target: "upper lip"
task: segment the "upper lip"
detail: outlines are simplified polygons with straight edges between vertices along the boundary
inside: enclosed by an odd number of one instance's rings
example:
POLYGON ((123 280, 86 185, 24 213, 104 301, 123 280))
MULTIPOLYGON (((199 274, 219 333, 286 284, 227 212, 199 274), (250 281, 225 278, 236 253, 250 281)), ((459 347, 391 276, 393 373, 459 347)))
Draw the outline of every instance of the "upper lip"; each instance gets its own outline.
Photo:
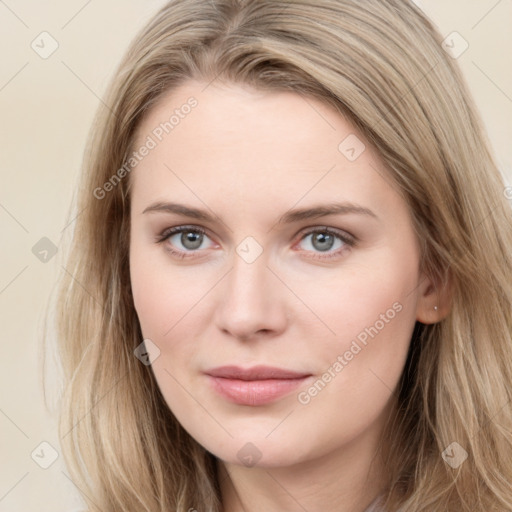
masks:
POLYGON ((208 370, 205 373, 211 376, 225 378, 229 379, 246 380, 286 379, 294 379, 303 378, 312 374, 301 372, 297 372, 280 368, 261 365, 248 368, 244 368, 232 365, 218 367, 208 370))

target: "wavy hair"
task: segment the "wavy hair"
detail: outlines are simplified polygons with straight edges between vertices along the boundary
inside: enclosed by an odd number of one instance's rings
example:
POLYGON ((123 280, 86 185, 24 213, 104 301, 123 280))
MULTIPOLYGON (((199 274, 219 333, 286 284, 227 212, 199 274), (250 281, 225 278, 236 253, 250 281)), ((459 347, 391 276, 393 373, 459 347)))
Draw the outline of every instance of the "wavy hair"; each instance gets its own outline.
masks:
POLYGON ((416 324, 400 385, 397 414, 390 419, 383 448, 390 477, 384 500, 385 510, 483 512, 512 510, 512 211, 504 193, 505 187, 476 108, 456 62, 442 48, 442 37, 421 10, 407 0, 173 0, 166 4, 135 37, 113 77, 98 111, 87 142, 76 205, 76 218, 55 307, 58 345, 64 387, 60 405, 60 433, 62 448, 73 479, 86 498, 89 510, 105 512, 187 512, 193 502, 200 511, 220 512, 222 507, 216 460, 183 429, 165 403, 150 367, 139 363, 133 352, 143 340, 131 293, 129 266, 130 181, 128 172, 100 199, 96 193, 128 160, 140 122, 162 95, 191 79, 209 82, 215 79, 268 91, 286 90, 319 99, 355 124, 379 153, 408 204, 421 249, 421 269, 441 287, 451 283, 451 308, 447 317, 433 325, 416 324), (467 460, 455 469, 445 462, 441 453, 456 442, 469 454, 467 460))

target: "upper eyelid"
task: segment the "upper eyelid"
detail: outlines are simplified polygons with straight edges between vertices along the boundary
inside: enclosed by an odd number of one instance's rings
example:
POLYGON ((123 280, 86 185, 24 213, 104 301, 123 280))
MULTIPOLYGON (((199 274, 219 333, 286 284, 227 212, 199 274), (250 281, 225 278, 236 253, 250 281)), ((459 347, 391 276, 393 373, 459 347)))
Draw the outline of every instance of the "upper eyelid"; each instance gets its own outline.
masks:
MULTIPOLYGON (((164 242, 168 240, 172 236, 185 232, 189 231, 191 232, 195 231, 205 235, 215 244, 218 245, 218 243, 214 241, 213 237, 209 234, 209 230, 200 226, 192 225, 179 225, 164 229, 156 238, 156 242, 164 242)), ((195 252, 199 252, 198 250, 194 251, 189 250, 190 253, 195 252)), ((178 251, 182 251, 179 248, 178 251)))
POLYGON ((356 236, 349 232, 340 228, 338 228, 322 225, 315 225, 317 226, 312 226, 301 229, 298 234, 311 234, 315 232, 326 232, 333 233, 339 236, 343 236, 345 235, 350 238, 356 240, 356 236))
MULTIPOLYGON (((308 236, 317 232, 328 232, 337 236, 345 243, 344 238, 347 238, 354 243, 358 241, 358 238, 348 231, 338 228, 318 224, 302 228, 293 238, 300 237, 298 243, 302 240, 304 236, 308 236)), ((196 231, 206 235, 213 241, 214 241, 208 229, 197 225, 188 224, 186 225, 180 225, 167 228, 161 232, 159 239, 167 239, 171 236, 188 231, 196 231)))

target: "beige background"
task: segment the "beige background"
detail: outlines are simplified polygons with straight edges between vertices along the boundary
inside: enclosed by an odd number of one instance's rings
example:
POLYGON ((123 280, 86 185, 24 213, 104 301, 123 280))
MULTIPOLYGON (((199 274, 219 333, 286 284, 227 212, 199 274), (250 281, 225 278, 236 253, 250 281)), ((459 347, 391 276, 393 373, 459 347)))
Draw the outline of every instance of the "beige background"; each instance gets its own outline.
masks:
MULTIPOLYGON (((38 360, 40 335, 45 308, 62 268, 58 256, 42 263, 33 253, 31 248, 44 236, 58 246, 66 229, 67 214, 78 174, 87 133, 95 110, 113 70, 135 32, 164 2, 160 0, 110 0, 106 2, 77 0, 42 2, 0 0, 0 41, 2 45, 2 65, 0 69, 1 155, 0 222, 2 245, 0 265, 0 306, 3 334, 0 380, 0 511, 71 512, 80 508, 79 493, 67 477, 61 456, 46 470, 36 463, 51 462, 52 449, 39 443, 46 441, 59 455, 60 449, 55 419, 44 409, 38 360), (46 59, 41 58, 30 46, 44 30, 58 42, 58 49, 46 59)), ((458 58, 483 117, 499 164, 508 185, 512 184, 512 68, 511 64, 512 34, 509 28, 512 17, 512 2, 505 0, 425 0, 417 3, 430 15, 445 37, 456 30, 469 44, 469 48, 458 58)))

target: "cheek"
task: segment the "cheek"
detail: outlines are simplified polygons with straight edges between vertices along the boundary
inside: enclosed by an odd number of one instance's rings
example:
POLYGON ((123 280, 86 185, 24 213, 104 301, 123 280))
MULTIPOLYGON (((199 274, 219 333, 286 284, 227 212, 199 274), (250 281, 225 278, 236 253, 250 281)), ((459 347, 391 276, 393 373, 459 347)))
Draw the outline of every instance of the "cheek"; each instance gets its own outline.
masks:
POLYGON ((205 292, 204 280, 195 273, 191 276, 186 268, 181 272, 169 264, 168 257, 162 247, 156 251, 148 248, 134 241, 130 249, 130 273, 134 304, 141 326, 144 337, 157 340, 170 339, 175 325, 187 316, 193 305, 198 303, 205 292))
POLYGON ((309 307, 324 324, 322 330, 326 333, 324 337, 315 336, 316 351, 327 367, 334 363, 339 355, 346 355, 347 366, 368 368, 370 365, 387 373, 399 374, 407 353, 416 318, 416 291, 417 284, 416 259, 402 250, 390 249, 368 254, 368 258, 361 258, 354 264, 347 264, 338 274, 334 273, 329 277, 325 273, 310 277, 296 293, 306 298, 309 307))
POLYGON ((167 301, 169 298, 169 289, 165 278, 155 265, 149 264, 142 251, 139 251, 136 245, 130 249, 130 272, 131 282, 134 304, 144 337, 152 339, 159 338, 169 327, 167 317, 164 313, 167 307, 167 301))
POLYGON ((410 292, 415 288, 414 260, 407 263, 390 254, 388 260, 383 253, 381 258, 373 260, 373 266, 353 268, 344 274, 344 278, 333 280, 332 285, 324 285, 322 293, 309 294, 311 308, 319 312, 319 316, 335 333, 315 338, 315 347, 305 348, 307 354, 318 363, 319 373, 314 381, 297 396, 305 414, 324 417, 332 426, 326 435, 332 436, 328 442, 338 443, 341 430, 348 438, 361 432, 376 420, 390 400, 402 374, 416 319, 415 294, 410 292))
POLYGON ((191 284, 190 277, 185 278, 185 273, 181 274, 167 265, 162 264, 162 259, 134 243, 130 252, 130 272, 134 304, 144 339, 149 339, 159 347, 160 355, 151 363, 151 369, 170 408, 181 417, 185 416, 193 419, 195 415, 186 410, 191 407, 183 386, 188 387, 187 362, 191 361, 197 348, 189 338, 194 337, 190 321, 193 316, 198 314, 198 309, 193 308, 204 294, 203 287, 191 284))
POLYGON ((149 279, 139 280, 136 277, 132 282, 134 304, 141 327, 144 338, 149 338, 153 340, 160 339, 172 326, 172 318, 170 310, 169 312, 167 302, 170 301, 170 297, 162 297, 162 295, 149 279))

